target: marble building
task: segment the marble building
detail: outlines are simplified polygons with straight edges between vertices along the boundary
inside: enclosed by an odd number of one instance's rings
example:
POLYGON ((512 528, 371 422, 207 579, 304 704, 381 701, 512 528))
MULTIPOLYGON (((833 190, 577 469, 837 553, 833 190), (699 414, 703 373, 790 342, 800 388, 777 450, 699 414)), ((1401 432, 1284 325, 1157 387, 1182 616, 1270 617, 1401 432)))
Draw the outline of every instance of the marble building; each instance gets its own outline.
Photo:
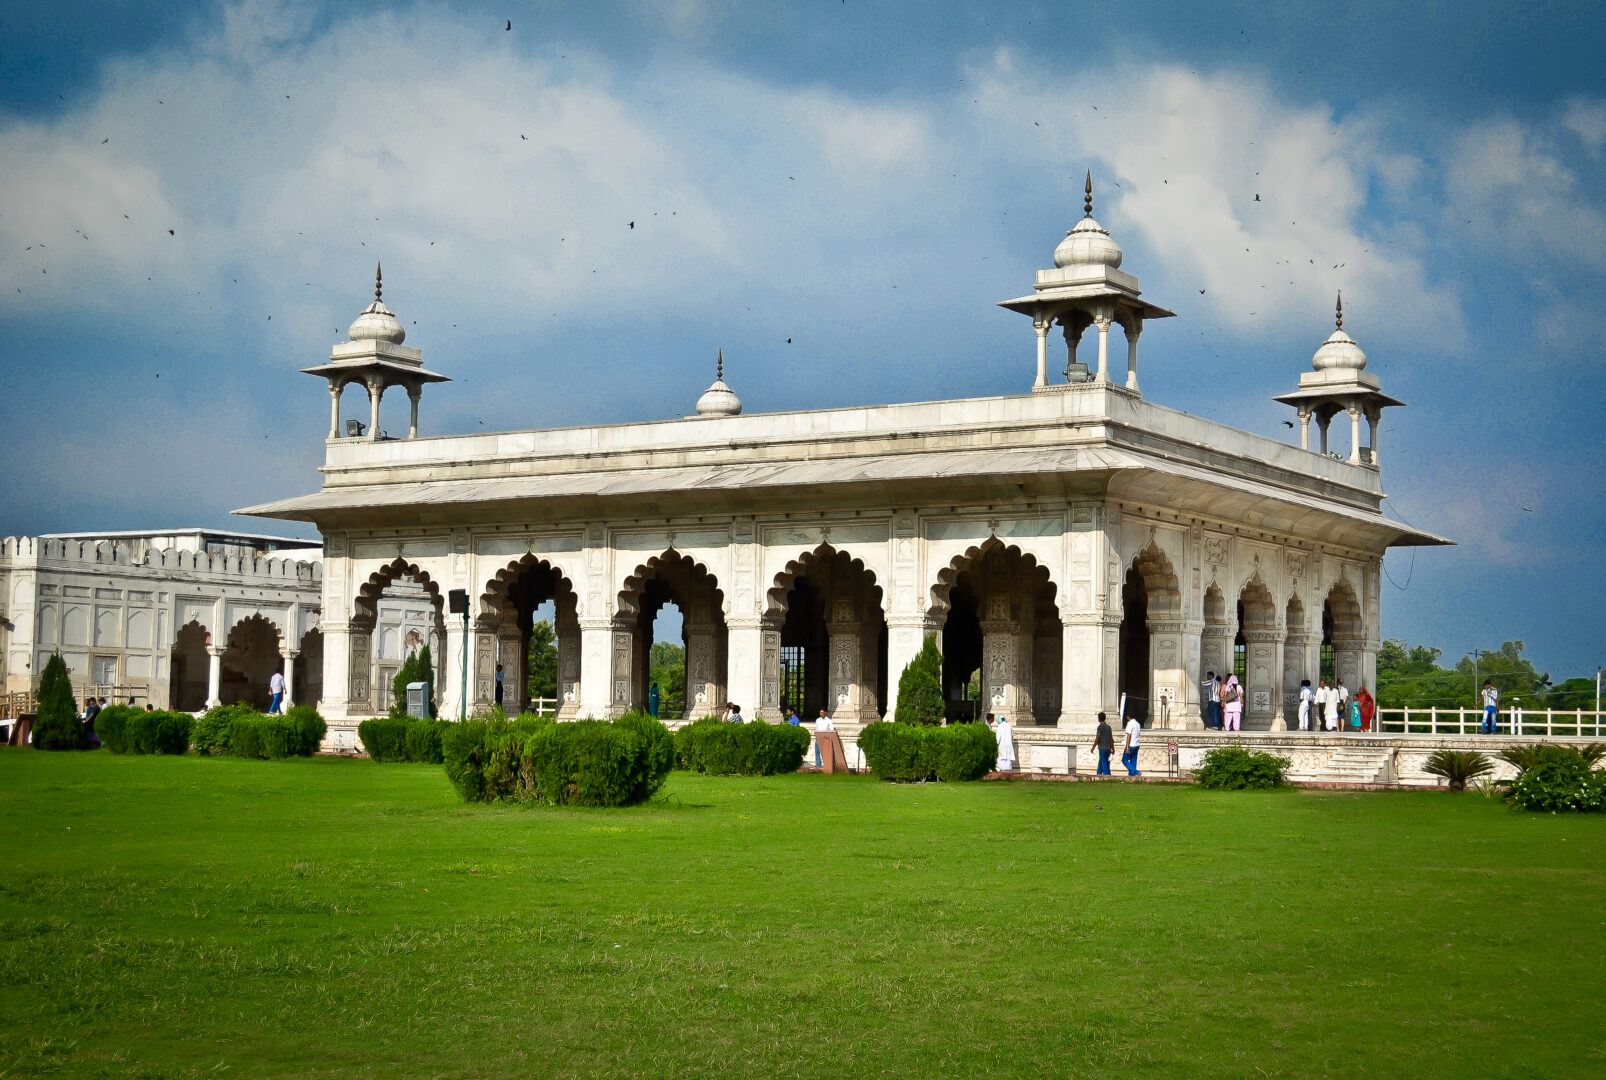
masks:
POLYGON ((1283 730, 1300 680, 1332 669, 1352 686, 1375 681, 1381 559, 1388 547, 1448 542, 1385 518, 1375 416, 1389 405, 1359 346, 1339 329, 1315 353, 1311 374, 1289 398, 1302 422, 1302 445, 1290 445, 1145 401, 1138 382, 1138 343, 1145 326, 1173 315, 1144 297, 1112 235, 1093 218, 1091 181, 1084 213, 1025 295, 1001 303, 1030 317, 1037 344, 1019 395, 761 414, 747 413, 721 370, 689 416, 647 423, 425 437, 416 428, 420 387, 437 380, 377 294, 327 364, 305 370, 327 380, 334 403, 321 490, 238 512, 314 523, 325 537, 322 585, 325 716, 343 732, 371 713, 377 603, 405 580, 427 597, 445 647, 442 713, 489 703, 495 664, 520 662, 537 609, 552 612, 558 638, 560 716, 610 716, 644 704, 653 620, 666 603, 682 612, 689 716, 713 711, 728 698, 771 720, 788 704, 811 716, 825 706, 848 735, 895 707, 898 674, 930 633, 942 647, 951 713, 982 709, 1008 714, 1029 743, 1070 745, 1122 699, 1160 728, 1199 728, 1202 672, 1239 670, 1247 688, 1246 728, 1283 730), (407 387, 415 418, 406 439, 340 422, 340 389, 350 382, 367 387, 371 418, 387 385, 407 387), (1348 454, 1327 450, 1330 419, 1350 416, 1348 454), (1317 418, 1322 447, 1309 449, 1309 418, 1317 418), (449 610, 453 591, 466 597, 466 614, 449 610))

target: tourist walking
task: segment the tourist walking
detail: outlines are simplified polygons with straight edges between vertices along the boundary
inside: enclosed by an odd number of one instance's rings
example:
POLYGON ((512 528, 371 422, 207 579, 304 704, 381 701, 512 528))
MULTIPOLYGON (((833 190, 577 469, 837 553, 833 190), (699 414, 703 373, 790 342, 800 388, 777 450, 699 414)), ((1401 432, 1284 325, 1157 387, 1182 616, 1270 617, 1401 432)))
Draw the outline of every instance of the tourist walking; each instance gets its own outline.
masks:
POLYGON ((1308 679, 1303 679, 1300 686, 1298 701, 1298 726, 1300 731, 1308 731, 1311 727, 1311 712, 1315 694, 1308 679))
POLYGON ((1363 683, 1357 693, 1356 700, 1360 716, 1360 728, 1363 733, 1372 731, 1376 708, 1376 702, 1363 683))
POLYGON ((1243 690, 1236 674, 1230 674, 1222 693, 1223 701, 1224 730, 1240 731, 1243 708, 1243 690))
MULTIPOLYGON (((267 713, 272 715, 281 714, 285 689, 285 681, 282 672, 276 670, 272 673, 269 684, 270 696, 270 701, 267 713)), ((500 695, 497 701, 500 702, 500 695)))
POLYGON ((996 772, 1009 772, 1014 770, 1015 764, 1015 749, 1012 733, 1012 729, 1004 715, 998 715, 994 729, 997 739, 998 755, 995 765, 996 772))
POLYGON ((1336 731, 1338 726, 1340 698, 1336 688, 1328 684, 1324 679, 1318 694, 1322 707, 1323 728, 1327 731, 1336 731))
POLYGON ((1337 696, 1340 722, 1341 729, 1349 716, 1352 696, 1349 690, 1344 684, 1342 678, 1337 678, 1334 685, 1334 692, 1337 696))
POLYGON ((1482 694, 1484 716, 1480 729, 1480 733, 1491 734, 1497 734, 1497 717, 1499 697, 1499 690, 1493 686, 1492 681, 1486 680, 1483 685, 1482 694))
POLYGON ((1129 776, 1136 776, 1141 775, 1137 767, 1138 756, 1141 731, 1141 724, 1135 715, 1127 720, 1124 731, 1122 763, 1128 771, 1129 776))
POLYGON ((1206 706, 1205 724, 1207 728, 1220 729, 1223 724, 1222 686, 1214 670, 1209 670, 1201 685, 1203 692, 1202 696, 1206 706))
POLYGON ((1104 712, 1100 711, 1097 715, 1098 723, 1094 746, 1098 755, 1097 775, 1111 775, 1110 762, 1113 751, 1113 733, 1104 712))

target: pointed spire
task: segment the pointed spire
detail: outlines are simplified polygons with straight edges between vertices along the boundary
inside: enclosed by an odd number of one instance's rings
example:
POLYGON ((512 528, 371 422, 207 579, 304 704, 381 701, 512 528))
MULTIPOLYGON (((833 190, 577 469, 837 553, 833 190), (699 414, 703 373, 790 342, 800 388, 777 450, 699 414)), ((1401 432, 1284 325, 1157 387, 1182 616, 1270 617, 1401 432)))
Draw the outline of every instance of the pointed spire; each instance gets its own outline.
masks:
POLYGON ((716 381, 723 381, 723 364, 722 347, 718 350, 717 357, 716 381))
POLYGON ((382 265, 376 261, 376 274, 375 297, 376 302, 381 301, 382 295, 382 265))
POLYGON ((1093 196, 1092 198, 1093 187, 1091 179, 1091 173, 1089 168, 1086 177, 1084 192, 1084 212, 1086 217, 1091 217, 1093 208, 1093 196))
POLYGON ((1342 310, 1342 295, 1340 289, 1337 294, 1336 311, 1336 329, 1342 330, 1343 319, 1342 310))

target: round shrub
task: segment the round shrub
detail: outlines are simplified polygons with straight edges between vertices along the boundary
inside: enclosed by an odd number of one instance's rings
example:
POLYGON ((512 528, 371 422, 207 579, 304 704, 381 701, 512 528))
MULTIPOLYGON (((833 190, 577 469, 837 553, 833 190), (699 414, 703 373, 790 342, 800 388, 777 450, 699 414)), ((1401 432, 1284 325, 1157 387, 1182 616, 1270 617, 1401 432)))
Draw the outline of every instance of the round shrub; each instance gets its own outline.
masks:
POLYGON ((243 703, 218 706, 206 711, 193 725, 191 733, 192 746, 201 754, 226 753, 230 750, 229 733, 233 722, 239 718, 254 718, 262 715, 249 705, 243 703))
POLYGON ((737 725, 709 717, 678 729, 674 735, 674 753, 680 764, 689 770, 712 775, 769 775, 796 771, 801 764, 810 740, 809 732, 799 726, 769 724, 759 719, 737 725))
POLYGON ((1553 812, 1600 812, 1606 808, 1606 773, 1591 768, 1584 756, 1567 747, 1539 747, 1540 752, 1509 786, 1509 799, 1523 809, 1553 812))
POLYGON ((1274 788, 1285 783, 1289 760, 1276 755, 1233 745, 1215 747, 1207 751, 1201 764, 1193 773, 1195 779, 1202 787, 1232 790, 1263 789, 1274 788))
POLYGON ((562 724, 542 717, 510 722, 494 717, 447 725, 442 742, 445 771, 453 784, 468 801, 545 802, 560 805, 621 806, 643 802, 660 788, 673 762, 673 741, 664 725, 649 717, 633 715, 614 721, 579 721, 562 724))
POLYGON ((141 711, 126 705, 111 705, 101 711, 96 718, 96 730, 100 736, 103 748, 112 753, 121 754, 129 752, 127 737, 127 729, 129 722, 141 711))

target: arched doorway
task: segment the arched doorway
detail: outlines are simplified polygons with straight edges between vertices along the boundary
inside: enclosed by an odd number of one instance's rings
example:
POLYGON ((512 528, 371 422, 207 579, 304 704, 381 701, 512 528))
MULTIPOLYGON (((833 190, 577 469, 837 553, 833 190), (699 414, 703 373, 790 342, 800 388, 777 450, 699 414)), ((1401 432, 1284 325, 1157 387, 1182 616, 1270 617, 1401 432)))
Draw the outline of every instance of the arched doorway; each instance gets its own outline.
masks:
POLYGON ((1237 642, 1234 666, 1244 693, 1243 726, 1252 729, 1270 729, 1275 716, 1274 704, 1279 698, 1276 681, 1281 672, 1277 655, 1280 633, 1277 626, 1275 600, 1257 571, 1244 586, 1237 601, 1237 642))
POLYGON ((983 712, 1001 713, 1018 723, 1055 724, 1061 712, 1062 627, 1056 601, 1056 588, 1046 568, 1015 546, 991 539, 957 557, 939 575, 929 616, 942 618, 943 686, 950 721, 970 719, 983 712), (969 692, 974 675, 978 700, 972 703, 969 692))
POLYGON ((392 681, 407 653, 409 635, 417 633, 420 644, 429 644, 435 673, 434 692, 437 705, 444 684, 446 635, 443 596, 433 580, 417 566, 399 558, 373 572, 357 593, 349 629, 348 716, 374 715, 388 710, 393 694, 392 681), (378 656, 374 645, 383 646, 386 656, 378 656))
POLYGON ((210 658, 207 650, 211 636, 206 628, 194 620, 179 628, 171 651, 170 664, 169 709, 194 713, 205 708, 208 692, 210 658))
POLYGON ((295 704, 319 705, 323 697, 323 636, 320 629, 313 628, 306 631, 302 636, 299 648, 299 654, 296 658, 291 689, 291 701, 295 704))
MULTIPOLYGON (((688 720, 718 714, 725 704, 727 681, 727 634, 723 611, 723 595, 714 576, 697 561, 672 549, 638 566, 619 593, 615 619, 613 711, 647 707, 655 623, 665 604, 674 604, 681 616, 681 637, 685 667, 685 701, 681 715, 688 720)), ((759 703, 742 702, 744 713, 754 715, 759 703)))
POLYGON ((267 709, 271 697, 269 686, 272 675, 282 670, 279 627, 259 613, 242 620, 231 629, 221 661, 218 698, 225 704, 246 704, 259 710, 267 709))
POLYGON ((532 641, 537 639, 535 627, 538 622, 547 624, 540 637, 556 641, 557 669, 553 696, 557 699, 557 716, 564 720, 578 715, 581 646, 576 594, 568 578, 548 561, 530 553, 508 565, 489 582, 480 600, 485 622, 493 627, 497 645, 495 662, 504 666, 504 710, 512 715, 533 707, 529 692, 532 641))
POLYGON ((1122 618, 1118 637, 1117 694, 1127 698, 1127 715, 1139 718, 1145 724, 1172 726, 1180 724, 1183 718, 1178 703, 1185 699, 1183 684, 1180 587, 1171 561, 1155 541, 1138 551, 1122 583, 1122 618))
POLYGON ((887 633, 880 590, 871 571, 847 553, 823 544, 788 564, 769 591, 769 612, 772 619, 779 618, 779 706, 796 708, 803 719, 813 720, 823 707, 837 722, 870 723, 883 716, 887 685, 887 633))
POLYGON ((1364 632, 1360 605, 1353 589, 1346 580, 1339 579, 1330 589, 1324 602, 1320 653, 1322 677, 1330 680, 1341 679, 1352 694, 1358 689, 1361 672, 1361 651, 1364 645, 1364 632))

